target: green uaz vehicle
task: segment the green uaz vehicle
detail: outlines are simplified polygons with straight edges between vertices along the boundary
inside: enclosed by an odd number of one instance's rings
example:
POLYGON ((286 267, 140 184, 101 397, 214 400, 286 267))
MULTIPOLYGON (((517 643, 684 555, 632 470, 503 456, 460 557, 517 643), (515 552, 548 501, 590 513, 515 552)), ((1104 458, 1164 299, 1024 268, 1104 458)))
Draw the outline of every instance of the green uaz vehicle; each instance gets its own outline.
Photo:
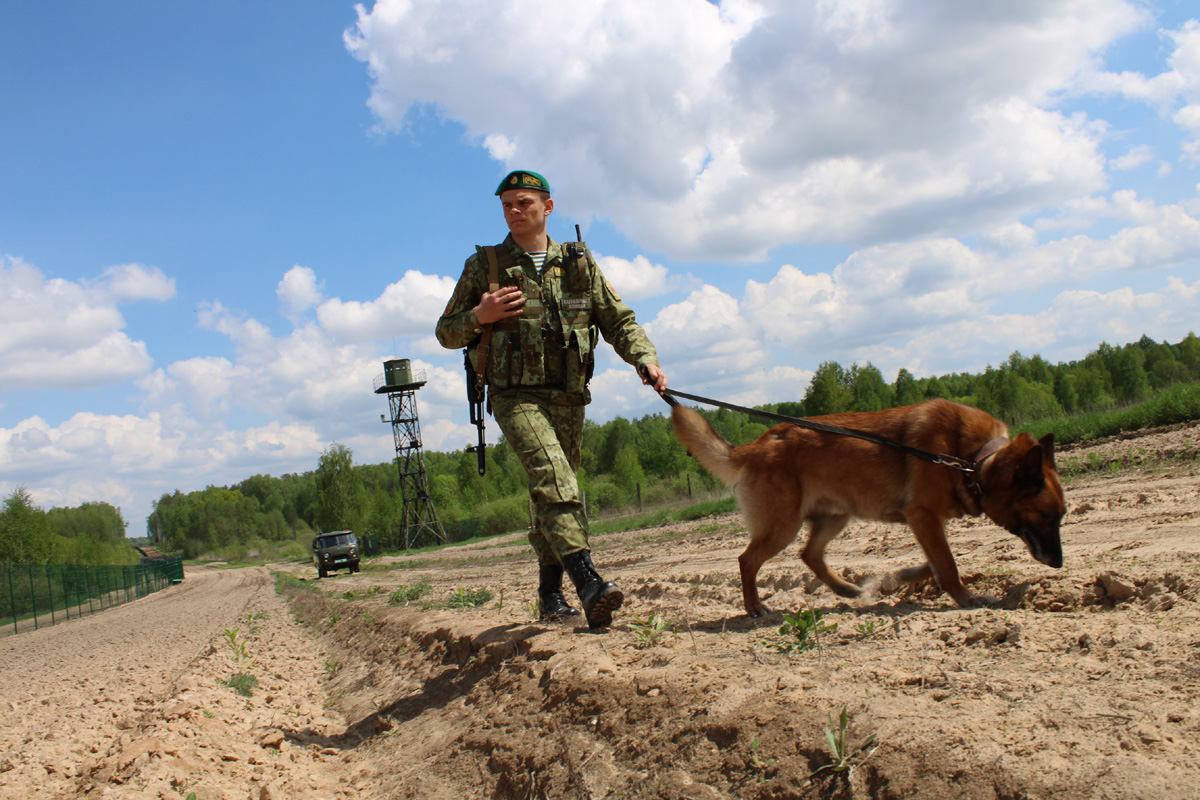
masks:
POLYGON ((352 529, 332 532, 322 532, 312 540, 313 560, 320 578, 326 577, 329 572, 345 567, 352 574, 359 571, 359 543, 352 529))

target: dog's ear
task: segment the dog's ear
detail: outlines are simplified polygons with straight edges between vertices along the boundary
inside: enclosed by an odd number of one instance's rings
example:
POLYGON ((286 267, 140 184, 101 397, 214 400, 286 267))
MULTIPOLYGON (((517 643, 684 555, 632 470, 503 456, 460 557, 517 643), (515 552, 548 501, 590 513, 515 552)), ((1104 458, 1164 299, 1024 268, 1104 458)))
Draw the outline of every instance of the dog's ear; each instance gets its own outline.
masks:
POLYGON ((1043 451, 1043 457, 1051 467, 1056 469, 1054 458, 1054 433, 1048 433, 1040 439, 1039 443, 1043 451))
POLYGON ((1043 470, 1043 464, 1044 450, 1042 444, 1035 444, 1022 456, 1016 470, 1016 482, 1021 488, 1039 492, 1044 485, 1045 481, 1043 470))

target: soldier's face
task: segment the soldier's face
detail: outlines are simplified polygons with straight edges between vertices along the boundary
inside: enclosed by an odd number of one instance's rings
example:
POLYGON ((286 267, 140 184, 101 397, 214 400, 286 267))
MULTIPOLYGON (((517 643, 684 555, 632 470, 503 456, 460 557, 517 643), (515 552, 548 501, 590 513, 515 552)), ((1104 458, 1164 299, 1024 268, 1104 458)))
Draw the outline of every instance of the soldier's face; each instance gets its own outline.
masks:
POLYGON ((503 192, 500 197, 506 222, 511 232, 516 236, 535 234, 544 231, 547 219, 553 208, 553 200, 546 193, 527 189, 514 189, 503 192))

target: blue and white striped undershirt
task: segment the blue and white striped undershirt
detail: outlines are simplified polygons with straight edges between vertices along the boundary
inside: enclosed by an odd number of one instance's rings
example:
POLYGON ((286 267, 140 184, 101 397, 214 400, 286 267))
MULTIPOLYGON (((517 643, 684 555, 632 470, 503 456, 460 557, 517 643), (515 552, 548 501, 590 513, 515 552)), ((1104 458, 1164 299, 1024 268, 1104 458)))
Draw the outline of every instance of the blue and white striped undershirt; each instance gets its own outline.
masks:
POLYGON ((539 251, 526 251, 532 260, 539 273, 544 266, 547 255, 547 250, 543 250, 539 251))

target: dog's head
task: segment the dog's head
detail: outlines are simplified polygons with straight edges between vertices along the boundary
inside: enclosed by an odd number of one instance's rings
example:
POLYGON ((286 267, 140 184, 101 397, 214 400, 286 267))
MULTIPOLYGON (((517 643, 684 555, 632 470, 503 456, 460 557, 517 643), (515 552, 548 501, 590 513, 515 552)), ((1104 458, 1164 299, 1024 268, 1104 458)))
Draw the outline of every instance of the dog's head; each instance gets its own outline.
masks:
POLYGON ((979 476, 983 490, 983 511, 989 518, 1025 542, 1031 555, 1039 562, 1055 568, 1062 568, 1063 560, 1059 525, 1065 512, 1064 495, 1054 463, 1052 433, 1038 441, 1026 433, 1022 433, 986 461, 979 476))

